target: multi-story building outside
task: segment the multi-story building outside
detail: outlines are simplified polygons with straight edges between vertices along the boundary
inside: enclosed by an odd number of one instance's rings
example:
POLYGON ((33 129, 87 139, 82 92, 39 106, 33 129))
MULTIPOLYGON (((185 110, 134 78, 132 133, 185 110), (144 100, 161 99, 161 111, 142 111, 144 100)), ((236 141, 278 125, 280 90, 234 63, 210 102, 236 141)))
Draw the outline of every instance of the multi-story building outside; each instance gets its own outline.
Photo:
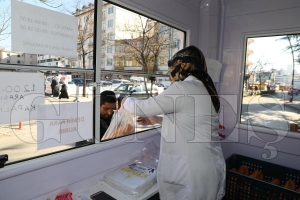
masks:
POLYGON ((276 83, 280 83, 282 85, 286 85, 290 86, 291 80, 292 79, 290 75, 284 74, 278 74, 277 76, 276 74, 274 78, 276 83))
POLYGON ((37 65, 37 55, 35 54, 24 53, 18 52, 9 51, 4 49, 0 49, 0 63, 18 64, 31 65, 37 65))
MULTIPOLYGON (((101 57, 101 70, 121 70, 135 72, 143 72, 143 68, 134 58, 127 55, 125 60, 119 61, 116 57, 121 50, 117 50, 118 46, 118 41, 126 39, 135 39, 141 36, 139 33, 129 32, 125 27, 135 22, 131 19, 138 17, 138 15, 110 3, 104 1, 102 9, 102 46, 100 51, 101 57)), ((84 52, 78 49, 78 56, 74 58, 64 58, 47 55, 39 55, 38 60, 39 65, 64 67, 93 69, 93 56, 94 19, 94 4, 91 3, 75 11, 73 15, 78 18, 78 27, 79 31, 77 47, 84 46, 84 52), (82 36, 80 32, 84 27, 86 30, 86 35, 82 36)), ((173 54, 183 48, 184 32, 171 28, 161 23, 158 23, 157 28, 162 29, 169 29, 168 36, 169 40, 168 48, 164 49, 159 55, 155 64, 154 60, 149 67, 151 70, 156 65, 155 71, 151 71, 154 73, 161 74, 166 74, 168 71, 167 61, 173 56, 173 54)), ((141 17, 149 21, 149 26, 156 21, 147 19, 146 17, 141 17)), ((113 79, 118 77, 109 77, 113 79)))
POLYGON ((38 65, 48 66, 55 67, 70 67, 68 59, 67 59, 64 57, 55 56, 49 55, 38 54, 37 57, 37 61, 38 65))

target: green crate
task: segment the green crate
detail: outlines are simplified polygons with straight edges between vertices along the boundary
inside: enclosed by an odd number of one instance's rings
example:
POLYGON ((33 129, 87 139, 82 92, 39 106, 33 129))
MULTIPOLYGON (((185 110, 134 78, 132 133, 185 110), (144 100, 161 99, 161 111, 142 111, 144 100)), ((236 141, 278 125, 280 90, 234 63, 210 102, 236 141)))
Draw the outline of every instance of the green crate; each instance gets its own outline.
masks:
POLYGON ((286 167, 255 159, 237 154, 232 154, 226 161, 226 194, 223 200, 300 200, 300 193, 295 191, 290 190, 283 187, 283 184, 289 179, 293 180, 296 184, 296 190, 300 185, 300 171, 286 167), (249 169, 249 174, 256 170, 262 171, 265 177, 264 181, 259 180, 243 175, 231 171, 232 167, 238 169, 242 165, 246 165, 249 169), (281 186, 274 185, 269 183, 275 178, 280 178, 281 182, 281 186))

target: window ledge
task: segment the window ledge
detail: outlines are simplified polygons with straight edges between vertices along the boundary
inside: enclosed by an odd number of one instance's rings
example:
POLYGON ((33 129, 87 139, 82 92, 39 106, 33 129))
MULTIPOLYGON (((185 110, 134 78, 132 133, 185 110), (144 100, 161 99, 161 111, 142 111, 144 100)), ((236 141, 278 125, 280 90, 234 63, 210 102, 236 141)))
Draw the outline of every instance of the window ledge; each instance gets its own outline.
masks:
POLYGON ((295 132, 289 131, 279 130, 268 128, 261 127, 248 125, 244 124, 237 124, 235 127, 235 128, 243 130, 253 131, 262 133, 267 134, 274 135, 275 132, 277 136, 289 137, 288 138, 300 139, 300 132, 295 132))

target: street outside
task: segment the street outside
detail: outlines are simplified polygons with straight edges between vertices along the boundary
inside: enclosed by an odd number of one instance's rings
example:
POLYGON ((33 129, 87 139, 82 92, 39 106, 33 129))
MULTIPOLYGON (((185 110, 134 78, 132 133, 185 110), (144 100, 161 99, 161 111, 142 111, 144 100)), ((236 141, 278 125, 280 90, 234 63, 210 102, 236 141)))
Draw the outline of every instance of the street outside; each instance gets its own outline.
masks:
POLYGON ((266 128, 284 130, 289 130, 289 124, 292 123, 300 124, 299 112, 300 114, 300 95, 294 95, 292 103, 290 100, 290 95, 285 92, 278 91, 273 95, 265 95, 261 96, 261 95, 256 96, 244 97, 243 100, 241 122, 243 123, 247 123, 251 125, 261 126, 266 128))
MULTIPOLYGON (((37 148, 37 125, 36 121, 31 121, 27 122, 22 122, 22 127, 19 131, 19 123, 9 124, 0 125, 0 155, 6 154, 10 157, 8 162, 12 162, 33 157, 71 148, 76 146, 74 145, 76 144, 64 145, 47 149, 39 150, 37 148)), ((57 97, 49 97, 45 96, 45 104, 52 104, 73 102, 76 97, 71 95, 69 99, 63 99, 59 100, 57 97)), ((87 97, 79 97, 79 101, 83 102, 84 101, 92 101, 92 94, 87 97)))

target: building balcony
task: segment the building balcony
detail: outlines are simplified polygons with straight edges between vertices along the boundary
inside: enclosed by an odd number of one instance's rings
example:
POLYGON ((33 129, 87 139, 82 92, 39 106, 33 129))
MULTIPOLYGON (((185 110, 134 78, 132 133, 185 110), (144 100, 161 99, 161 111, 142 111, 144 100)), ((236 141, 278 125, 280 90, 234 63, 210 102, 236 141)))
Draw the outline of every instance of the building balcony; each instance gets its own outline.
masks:
POLYGON ((144 68, 140 66, 126 66, 125 65, 124 70, 137 71, 135 70, 140 71, 144 68))
POLYGON ((254 40, 252 38, 248 38, 247 41, 249 43, 254 43, 254 40))
POLYGON ((123 71, 124 70, 124 66, 114 66, 114 70, 123 71))
POLYGON ((253 55, 253 50, 247 49, 247 56, 251 55, 252 53, 253 55))
POLYGON ((158 70, 161 71, 167 71, 168 70, 168 66, 164 65, 160 65, 162 66, 158 66, 158 70))
POLYGON ((246 63, 247 68, 248 67, 253 65, 253 63, 252 62, 247 60, 246 63))

